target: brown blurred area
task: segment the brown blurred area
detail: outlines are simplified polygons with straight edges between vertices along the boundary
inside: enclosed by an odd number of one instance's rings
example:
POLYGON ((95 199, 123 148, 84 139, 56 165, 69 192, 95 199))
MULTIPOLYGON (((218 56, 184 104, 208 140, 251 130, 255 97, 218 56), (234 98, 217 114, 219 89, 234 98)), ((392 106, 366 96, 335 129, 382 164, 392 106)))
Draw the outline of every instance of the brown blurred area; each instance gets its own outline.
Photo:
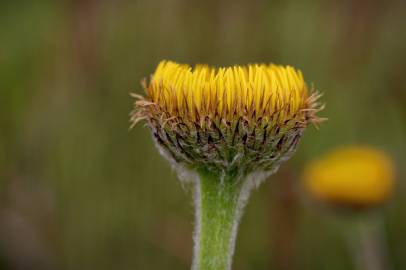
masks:
POLYGON ((1 1, 0 9, 0 269, 189 269, 191 261, 193 220, 193 207, 190 191, 182 186, 169 166, 155 150, 147 129, 140 124, 129 132, 128 114, 133 106, 128 92, 142 93, 139 80, 150 75, 161 58, 192 64, 230 65, 257 62, 272 62, 292 65, 302 70, 307 81, 324 94, 323 100, 327 106, 322 115, 329 118, 318 131, 311 127, 307 131, 296 156, 253 194, 241 224, 234 264, 236 270, 253 269, 351 269, 352 265, 341 239, 321 214, 302 202, 303 195, 299 183, 300 173, 306 161, 337 145, 357 143, 377 145, 391 154, 398 164, 398 187, 393 200, 382 210, 386 225, 390 257, 394 269, 406 269, 406 217, 404 206, 406 146, 406 87, 403 79, 406 66, 406 3, 400 0, 378 1, 324 1, 320 0, 300 1, 242 1, 130 0, 110 1, 83 0, 67 1, 1 1))

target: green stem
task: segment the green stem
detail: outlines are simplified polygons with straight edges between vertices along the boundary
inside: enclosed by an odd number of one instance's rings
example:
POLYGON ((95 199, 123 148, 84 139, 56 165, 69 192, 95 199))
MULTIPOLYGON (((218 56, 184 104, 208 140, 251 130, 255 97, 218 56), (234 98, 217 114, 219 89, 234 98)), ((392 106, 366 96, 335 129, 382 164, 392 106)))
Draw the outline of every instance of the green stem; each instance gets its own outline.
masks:
POLYGON ((359 269, 370 270, 389 270, 390 268, 387 261, 386 247, 384 237, 384 229, 381 223, 383 221, 376 219, 376 216, 375 219, 371 219, 366 223, 364 219, 358 224, 359 240, 360 249, 359 250, 359 269))
POLYGON ((377 216, 363 216, 357 218, 352 225, 354 232, 347 234, 349 246, 353 257, 356 269, 363 270, 387 270, 391 269, 388 263, 386 245, 384 237, 384 229, 382 223, 381 217, 377 216))
POLYGON ((196 185, 196 215, 195 244, 193 270, 227 270, 231 269, 232 257, 234 250, 238 224, 244 200, 241 195, 244 188, 244 179, 231 175, 220 176, 219 174, 213 174, 204 170, 199 172, 200 178, 196 185))

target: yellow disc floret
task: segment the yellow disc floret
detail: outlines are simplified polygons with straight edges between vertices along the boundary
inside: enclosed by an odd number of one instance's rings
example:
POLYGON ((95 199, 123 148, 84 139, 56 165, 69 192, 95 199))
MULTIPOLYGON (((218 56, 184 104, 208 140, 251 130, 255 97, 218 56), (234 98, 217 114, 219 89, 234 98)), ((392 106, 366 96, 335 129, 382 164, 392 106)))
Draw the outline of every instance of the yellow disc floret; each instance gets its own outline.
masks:
POLYGON ((335 150, 323 158, 310 164, 305 171, 304 178, 305 187, 314 198, 341 206, 360 207, 366 207, 382 204, 391 195, 394 184, 394 170, 392 162, 388 156, 379 150, 368 147, 354 146, 335 150))
POLYGON ((289 66, 283 66, 259 64, 244 66, 235 66, 224 68, 214 68, 204 65, 198 65, 193 69, 189 66, 167 61, 161 61, 152 77, 147 92, 152 101, 160 105, 162 109, 172 115, 186 118, 195 121, 205 116, 218 116, 228 120, 240 116, 257 118, 262 117, 269 117, 277 112, 282 120, 298 113, 304 108, 308 93, 306 85, 303 79, 302 73, 289 66))

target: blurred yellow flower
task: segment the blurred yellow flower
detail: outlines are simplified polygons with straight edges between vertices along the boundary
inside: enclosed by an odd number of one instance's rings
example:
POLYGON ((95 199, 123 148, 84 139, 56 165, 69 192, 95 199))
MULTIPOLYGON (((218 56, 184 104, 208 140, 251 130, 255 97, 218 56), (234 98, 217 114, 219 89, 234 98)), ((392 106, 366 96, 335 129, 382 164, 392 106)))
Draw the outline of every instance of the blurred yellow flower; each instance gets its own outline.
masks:
POLYGON ((304 173, 304 183, 305 187, 314 198, 320 200, 339 206, 362 208, 383 204, 391 194, 394 186, 394 167, 392 161, 386 154, 379 150, 370 147, 358 146, 350 146, 337 149, 331 152, 322 158, 309 164, 304 173))

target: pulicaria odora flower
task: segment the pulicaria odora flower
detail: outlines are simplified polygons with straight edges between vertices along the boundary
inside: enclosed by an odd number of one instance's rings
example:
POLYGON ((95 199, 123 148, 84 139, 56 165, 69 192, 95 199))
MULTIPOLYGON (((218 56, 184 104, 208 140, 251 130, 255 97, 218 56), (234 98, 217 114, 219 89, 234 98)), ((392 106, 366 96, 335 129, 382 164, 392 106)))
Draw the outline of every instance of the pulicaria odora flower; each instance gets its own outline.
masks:
POLYGON ((320 120, 314 114, 321 109, 317 102, 318 94, 310 95, 301 72, 289 66, 257 64, 222 68, 215 68, 204 65, 198 65, 193 68, 189 66, 168 61, 161 61, 148 83, 143 81, 147 97, 136 96, 135 108, 131 115, 133 124, 145 119, 152 132, 157 144, 167 158, 190 169, 205 168, 212 171, 228 173, 233 172, 244 175, 257 171, 273 171, 294 152, 304 130, 309 123, 316 123, 320 120))
POLYGON ((324 157, 309 164, 306 169, 304 175, 304 183, 305 187, 312 197, 316 199, 327 203, 346 208, 357 209, 368 208, 379 205, 385 202, 392 193, 394 185, 394 166, 392 160, 384 153, 381 150, 365 146, 350 146, 339 148, 329 153, 324 157))

